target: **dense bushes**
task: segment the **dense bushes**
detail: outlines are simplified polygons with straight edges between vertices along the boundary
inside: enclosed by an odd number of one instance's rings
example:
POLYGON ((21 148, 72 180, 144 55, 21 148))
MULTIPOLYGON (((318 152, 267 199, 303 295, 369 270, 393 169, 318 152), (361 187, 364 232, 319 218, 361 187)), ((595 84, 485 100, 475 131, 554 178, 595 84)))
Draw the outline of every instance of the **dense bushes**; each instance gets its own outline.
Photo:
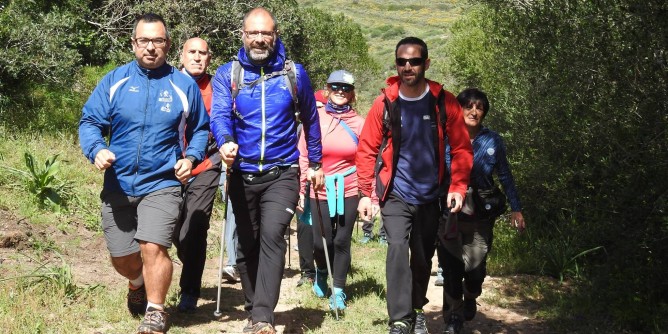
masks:
POLYGON ((75 130, 81 107, 92 88, 79 83, 99 79, 100 72, 86 71, 82 76, 81 68, 91 66, 95 69, 110 64, 127 62, 132 59, 130 35, 134 18, 137 14, 152 11, 162 15, 168 24, 172 38, 172 48, 169 54, 171 64, 178 64, 178 54, 185 39, 198 35, 207 39, 214 54, 210 71, 215 71, 217 66, 230 60, 237 52, 241 44, 239 31, 244 13, 253 7, 264 6, 276 15, 283 40, 287 47, 291 58, 304 64, 315 86, 322 84, 333 69, 343 67, 364 77, 370 77, 378 67, 367 55, 367 47, 359 27, 343 17, 335 17, 314 9, 301 10, 294 0, 234 1, 216 1, 212 0, 194 1, 175 0, 165 1, 135 1, 129 0, 107 1, 75 0, 55 1, 13 0, 3 7, 0 13, 0 44, 5 45, 0 51, 0 124, 12 129, 51 130, 75 130))
POLYGON ((488 123, 505 135, 531 229, 532 247, 526 254, 538 259, 537 268, 556 276, 560 274, 548 265, 551 257, 566 254, 574 255, 599 246, 603 248, 577 259, 573 268, 565 273, 581 279, 586 289, 582 296, 591 300, 592 309, 586 311, 613 315, 616 323, 631 329, 645 331, 666 329, 668 290, 668 245, 668 113, 668 39, 668 5, 663 1, 606 0, 594 2, 574 0, 558 2, 550 1, 513 2, 479 1, 452 30, 453 39, 448 47, 451 62, 448 68, 462 86, 475 85, 489 92, 493 106, 488 123))

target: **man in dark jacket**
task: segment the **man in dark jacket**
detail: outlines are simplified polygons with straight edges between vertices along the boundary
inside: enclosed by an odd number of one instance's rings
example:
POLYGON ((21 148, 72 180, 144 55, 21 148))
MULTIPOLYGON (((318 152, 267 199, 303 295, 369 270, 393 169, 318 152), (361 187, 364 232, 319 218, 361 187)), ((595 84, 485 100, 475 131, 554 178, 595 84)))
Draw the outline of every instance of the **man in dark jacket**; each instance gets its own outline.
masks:
POLYGON ((243 47, 238 54, 238 63, 230 62, 221 66, 214 77, 213 89, 212 128, 224 163, 231 167, 229 193, 237 225, 238 243, 237 263, 245 299, 245 308, 249 313, 249 320, 242 332, 247 333, 274 333, 274 309, 278 301, 286 251, 285 231, 294 214, 299 190, 297 135, 297 118, 302 122, 308 143, 310 167, 309 175, 316 188, 321 188, 324 182, 321 164, 320 128, 314 97, 309 78, 300 64, 291 65, 291 61, 286 58, 285 49, 279 37, 275 17, 264 8, 255 8, 245 15, 242 26, 243 47), (292 87, 290 76, 294 76, 296 87, 292 87), (234 71, 235 66, 241 66, 241 71, 234 71))
POLYGON ((164 20, 156 14, 145 14, 136 20, 132 35, 132 47, 137 60, 112 70, 102 79, 84 106, 79 126, 80 143, 84 154, 100 170, 105 170, 103 191, 100 196, 102 201, 102 228, 113 266, 118 272, 129 280, 128 307, 132 314, 146 313, 137 333, 166 332, 168 325, 164 305, 167 292, 171 282, 173 267, 168 253, 181 202, 181 185, 190 178, 193 164, 202 160, 208 136, 208 118, 197 83, 165 62, 171 43, 164 20), (107 145, 104 134, 110 137, 107 145), (189 146, 183 143, 184 134, 189 146))
POLYGON ((431 258, 434 253, 439 217, 447 206, 454 213, 461 209, 469 178, 472 161, 472 150, 462 116, 461 106, 451 93, 443 90, 443 86, 424 77, 430 63, 427 47, 423 40, 413 37, 407 37, 398 43, 395 50, 395 63, 398 75, 387 79, 388 86, 374 102, 365 122, 360 138, 356 160, 360 193, 359 212, 362 219, 370 219, 373 211, 370 197, 374 178, 388 243, 386 267, 387 287, 387 302, 391 334, 428 333, 422 308, 428 301, 426 296, 431 266, 431 258), (451 182, 446 196, 445 137, 452 148, 451 182))

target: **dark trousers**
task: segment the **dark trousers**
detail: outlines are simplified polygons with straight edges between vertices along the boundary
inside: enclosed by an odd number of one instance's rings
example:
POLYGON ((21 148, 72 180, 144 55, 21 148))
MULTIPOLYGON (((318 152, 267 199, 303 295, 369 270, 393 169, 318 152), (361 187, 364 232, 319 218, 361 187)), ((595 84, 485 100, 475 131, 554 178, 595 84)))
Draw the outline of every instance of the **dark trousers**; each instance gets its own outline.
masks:
MULTIPOLYGON (((363 233, 372 236, 374 235, 373 230, 374 225, 374 221, 372 220, 368 220, 370 221, 364 221, 362 227, 363 233)), ((378 230, 378 236, 383 237, 387 236, 386 235, 384 225, 381 218, 380 220, 379 218, 380 225, 381 225, 378 230)))
POLYGON ((199 298, 203 272, 206 260, 207 232, 210 226, 210 218, 221 172, 220 165, 217 165, 197 175, 186 187, 179 225, 175 231, 178 239, 175 243, 177 247, 177 255, 183 264, 180 282, 181 293, 186 293, 199 298))
POLYGON ((352 233, 357 214, 357 207, 359 200, 357 196, 344 198, 344 214, 331 217, 329 215, 328 201, 324 200, 317 202, 313 198, 311 201, 312 215, 316 215, 313 219, 314 256, 317 267, 320 271, 326 271, 327 268, 320 222, 317 218, 318 211, 316 205, 320 205, 320 210, 322 214, 321 220, 323 224, 324 231, 330 263, 332 268, 333 285, 338 288, 345 287, 347 275, 351 262, 351 245, 352 233))
POLYGON ((238 242, 237 255, 237 263, 245 299, 245 308, 249 313, 254 323, 262 321, 274 324, 274 309, 277 305, 285 262, 285 256, 287 244, 284 238, 285 232, 294 214, 298 199, 299 185, 298 168, 292 167, 284 170, 277 179, 257 184, 249 184, 245 182, 240 171, 234 170, 231 175, 229 193, 237 225, 238 242))
POLYGON ((309 278, 315 278, 314 250, 313 247, 314 242, 313 229, 311 225, 306 224, 299 220, 297 220, 297 237, 300 268, 302 275, 309 278))
POLYGON ((492 246, 494 220, 481 220, 473 222, 458 222, 458 234, 456 238, 441 241, 439 246, 443 259, 444 273, 444 285, 443 296, 444 304, 449 306, 443 308, 444 318, 448 319, 452 312, 463 317, 463 298, 474 299, 482 293, 482 285, 486 276, 486 262, 488 254, 492 246))
POLYGON ((386 261, 387 293, 387 305, 390 322, 399 321, 411 321, 415 309, 422 309, 424 305, 428 303, 426 296, 431 270, 431 258, 434 253, 438 227, 438 220, 440 213, 440 206, 438 200, 428 204, 416 205, 409 204, 391 192, 386 201, 381 206, 381 212, 387 236, 388 246, 386 261))

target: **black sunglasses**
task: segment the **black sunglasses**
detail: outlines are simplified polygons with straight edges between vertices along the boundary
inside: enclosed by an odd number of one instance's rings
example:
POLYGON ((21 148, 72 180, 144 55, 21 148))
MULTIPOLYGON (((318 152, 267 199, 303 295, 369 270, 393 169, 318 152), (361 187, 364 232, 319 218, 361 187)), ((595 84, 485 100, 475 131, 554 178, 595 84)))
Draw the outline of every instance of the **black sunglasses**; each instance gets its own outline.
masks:
POLYGON ((333 83, 329 85, 332 91, 338 91, 340 90, 347 93, 353 91, 354 89, 354 87, 350 85, 344 84, 333 83))
POLYGON ((396 57, 395 62, 397 66, 405 66, 407 62, 408 63, 412 66, 419 66, 423 64, 425 59, 421 58, 397 58, 396 57))

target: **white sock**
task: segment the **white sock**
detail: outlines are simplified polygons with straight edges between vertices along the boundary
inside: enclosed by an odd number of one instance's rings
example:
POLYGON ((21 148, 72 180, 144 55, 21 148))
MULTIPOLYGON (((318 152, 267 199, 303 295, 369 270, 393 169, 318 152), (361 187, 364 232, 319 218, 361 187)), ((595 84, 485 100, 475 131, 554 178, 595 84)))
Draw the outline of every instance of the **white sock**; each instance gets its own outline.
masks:
POLYGON ((156 304, 149 301, 148 300, 147 307, 147 311, 151 308, 162 310, 164 310, 164 304, 156 304))
POLYGON ((141 274, 135 279, 129 281, 132 286, 132 287, 137 288, 141 287, 144 283, 144 281, 143 274, 139 273, 141 274))

